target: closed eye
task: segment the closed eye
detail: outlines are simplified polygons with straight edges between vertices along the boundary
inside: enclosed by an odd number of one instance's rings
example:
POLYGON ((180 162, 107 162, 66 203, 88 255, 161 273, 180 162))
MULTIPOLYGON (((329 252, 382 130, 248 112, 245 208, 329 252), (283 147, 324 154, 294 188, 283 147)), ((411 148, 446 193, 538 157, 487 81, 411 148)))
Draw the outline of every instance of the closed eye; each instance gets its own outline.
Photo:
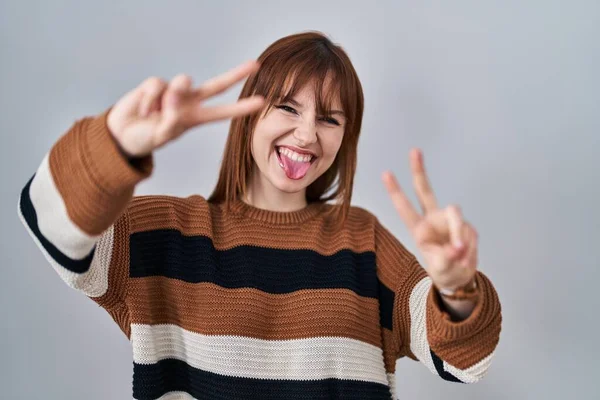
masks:
POLYGON ((279 105, 274 107, 281 109, 287 112, 295 114, 298 114, 298 112, 293 108, 289 106, 285 105, 279 105))
POLYGON ((321 119, 330 124, 332 124, 338 126, 340 126, 340 122, 335 119, 330 117, 324 117, 321 119))
MULTIPOLYGON (((283 110, 290 113, 298 115, 298 114, 297 110, 292 107, 285 105, 277 105, 276 108, 279 109, 283 110)), ((323 117, 319 119, 329 124, 339 126, 341 125, 339 121, 334 118, 330 117, 323 117)))

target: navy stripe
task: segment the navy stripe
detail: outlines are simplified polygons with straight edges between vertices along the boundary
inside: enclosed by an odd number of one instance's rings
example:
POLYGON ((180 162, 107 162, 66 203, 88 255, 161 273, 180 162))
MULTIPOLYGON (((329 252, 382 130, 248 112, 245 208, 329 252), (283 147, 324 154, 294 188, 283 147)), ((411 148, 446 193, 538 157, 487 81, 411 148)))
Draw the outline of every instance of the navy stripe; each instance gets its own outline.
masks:
POLYGON ((80 260, 71 259, 59 250, 40 232, 37 218, 37 214, 31 201, 30 194, 30 187, 35 175, 35 173, 23 189, 21 193, 20 202, 20 208, 23 216, 30 229, 39 241, 47 253, 59 264, 68 270, 77 273, 85 273, 89 268, 93 258, 96 247, 94 246, 89 254, 84 258, 80 260))
POLYGON ((381 282, 380 283, 379 291, 380 311, 380 320, 381 326, 388 329, 393 331, 393 311, 395 296, 394 292, 381 282))
POLYGON ((133 398, 140 400, 147 400, 156 399, 170 391, 183 391, 198 399, 208 400, 255 399, 267 400, 271 399, 306 400, 354 399, 359 400, 391 399, 391 394, 388 386, 377 383, 353 380, 328 379, 320 380, 289 380, 255 379, 226 376, 204 371, 190 366, 183 361, 172 359, 164 359, 155 364, 146 365, 134 363, 133 392, 133 398))
POLYGON ((136 278, 152 276, 163 276, 192 283, 209 282, 228 288, 252 287, 268 293, 277 294, 288 293, 302 289, 347 288, 364 297, 378 298, 379 285, 376 273, 375 256, 373 252, 355 253, 349 250, 341 250, 332 255, 326 256, 311 250, 292 250, 265 248, 254 246, 240 246, 225 250, 216 250, 210 238, 203 236, 184 236, 177 230, 154 230, 132 234, 130 238, 130 276, 136 278))
POLYGON ((440 358, 430 349, 430 353, 435 367, 439 376, 445 380, 452 382, 463 383, 462 381, 449 372, 443 369, 443 360, 440 358))

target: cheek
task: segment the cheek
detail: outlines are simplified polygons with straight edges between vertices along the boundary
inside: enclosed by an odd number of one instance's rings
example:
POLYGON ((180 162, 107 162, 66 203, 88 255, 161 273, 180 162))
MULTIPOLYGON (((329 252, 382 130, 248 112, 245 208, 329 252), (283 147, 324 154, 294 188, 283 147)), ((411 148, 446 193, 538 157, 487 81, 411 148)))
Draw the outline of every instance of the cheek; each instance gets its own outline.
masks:
POLYGON ((269 140, 270 134, 268 127, 263 123, 259 123, 255 128, 251 140, 251 152, 254 159, 258 156, 260 157, 261 153, 268 144, 269 140))
POLYGON ((343 132, 341 133, 334 132, 330 132, 330 134, 323 137, 321 141, 322 148, 323 152, 327 159, 334 160, 341 146, 343 136, 343 132))
POLYGON ((253 133, 252 132, 250 147, 252 159, 253 162, 256 162, 256 154, 257 150, 258 140, 257 138, 261 135, 257 132, 256 128, 253 133))
POLYGON ((271 114, 258 123, 255 129, 255 135, 253 138, 253 147, 256 147, 256 151, 266 146, 270 146, 283 134, 289 129, 289 123, 282 118, 281 118, 276 114, 271 114))

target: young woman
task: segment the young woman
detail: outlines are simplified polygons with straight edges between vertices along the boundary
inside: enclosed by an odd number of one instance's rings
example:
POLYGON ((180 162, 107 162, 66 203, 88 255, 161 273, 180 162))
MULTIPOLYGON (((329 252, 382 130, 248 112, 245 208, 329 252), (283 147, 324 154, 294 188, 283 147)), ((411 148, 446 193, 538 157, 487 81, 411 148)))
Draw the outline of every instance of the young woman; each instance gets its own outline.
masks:
POLYGON ((502 315, 497 294, 488 278, 477 269, 477 235, 455 206, 439 208, 425 174, 421 152, 412 150, 410 160, 422 214, 414 208, 389 172, 383 178, 396 209, 415 238, 424 266, 368 211, 350 205, 363 110, 363 96, 360 81, 346 53, 320 33, 310 32, 285 37, 272 44, 259 58, 194 88, 188 76, 180 75, 168 82, 150 77, 100 115, 79 120, 56 143, 22 191, 18 208, 23 222, 52 266, 65 282, 105 308, 133 344, 133 397, 137 399, 388 399, 396 395, 394 372, 396 360, 405 356, 418 361, 445 380, 475 383, 486 374, 499 339, 502 315), (233 117, 217 186, 210 197, 133 196, 135 185, 152 174, 153 152, 197 125, 233 117), (247 77, 238 103, 206 108, 203 102, 247 77))

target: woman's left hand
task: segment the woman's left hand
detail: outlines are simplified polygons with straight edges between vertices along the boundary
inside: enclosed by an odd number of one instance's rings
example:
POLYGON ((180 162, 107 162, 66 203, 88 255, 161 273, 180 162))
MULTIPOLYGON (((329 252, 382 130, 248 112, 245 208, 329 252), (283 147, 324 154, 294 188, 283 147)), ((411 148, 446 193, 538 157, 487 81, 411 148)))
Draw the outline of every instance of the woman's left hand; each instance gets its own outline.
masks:
POLYGON ((466 285, 472 280, 476 272, 477 265, 478 235, 475 229, 463 219, 460 209, 457 205, 451 205, 444 208, 439 208, 431 186, 425 172, 422 153, 417 148, 410 151, 410 162, 414 186, 423 212, 419 213, 413 206, 399 185, 392 172, 385 172, 382 178, 395 207, 414 238, 425 262, 424 267, 434 284, 439 288, 449 289, 453 290, 466 285))

